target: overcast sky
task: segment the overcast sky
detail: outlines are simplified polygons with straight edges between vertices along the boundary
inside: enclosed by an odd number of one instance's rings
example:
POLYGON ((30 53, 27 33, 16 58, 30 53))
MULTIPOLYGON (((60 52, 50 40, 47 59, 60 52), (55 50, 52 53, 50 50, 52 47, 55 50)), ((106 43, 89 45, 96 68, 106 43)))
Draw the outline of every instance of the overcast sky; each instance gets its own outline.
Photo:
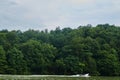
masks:
POLYGON ((60 28, 68 27, 75 28, 81 25, 85 25, 90 24, 94 25, 99 24, 110 23, 108 24, 120 25, 120 0, 0 0, 0 30, 5 29, 12 30, 16 29, 17 30, 22 30, 33 29, 38 30, 36 29, 42 30, 47 28, 48 29, 54 29, 58 26, 62 27, 60 28))

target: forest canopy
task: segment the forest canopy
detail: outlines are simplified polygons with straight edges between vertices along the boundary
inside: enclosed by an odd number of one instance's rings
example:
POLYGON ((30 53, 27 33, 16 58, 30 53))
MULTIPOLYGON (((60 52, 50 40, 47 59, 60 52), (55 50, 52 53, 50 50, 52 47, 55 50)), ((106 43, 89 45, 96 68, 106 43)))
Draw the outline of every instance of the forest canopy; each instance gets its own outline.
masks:
POLYGON ((0 33, 0 74, 79 74, 90 73, 90 75, 112 76, 120 76, 120 27, 118 26, 106 24, 100 24, 92 28, 92 26, 91 25, 83 26, 79 26, 78 28, 74 29, 69 28, 69 27, 61 29, 58 27, 54 30, 48 31, 47 29, 42 31, 30 29, 24 32, 17 30, 10 31, 6 30, 1 30, 0 33))

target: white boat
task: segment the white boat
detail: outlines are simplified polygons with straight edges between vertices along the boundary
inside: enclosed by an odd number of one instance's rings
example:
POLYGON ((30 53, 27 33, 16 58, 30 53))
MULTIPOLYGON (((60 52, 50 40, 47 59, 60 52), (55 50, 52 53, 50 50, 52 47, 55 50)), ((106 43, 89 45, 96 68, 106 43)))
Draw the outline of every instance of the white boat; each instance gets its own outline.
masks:
POLYGON ((79 76, 84 77, 90 77, 88 72, 87 74, 81 75, 79 76))
POLYGON ((80 74, 72 75, 72 77, 90 77, 89 74, 89 73, 85 74, 80 74))

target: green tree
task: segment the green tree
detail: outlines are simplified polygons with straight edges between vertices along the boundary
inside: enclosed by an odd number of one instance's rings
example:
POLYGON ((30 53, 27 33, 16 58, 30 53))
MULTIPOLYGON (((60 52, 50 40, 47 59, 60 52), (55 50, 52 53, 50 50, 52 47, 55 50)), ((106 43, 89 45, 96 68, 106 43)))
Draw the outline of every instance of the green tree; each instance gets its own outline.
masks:
POLYGON ((21 51, 14 47, 15 48, 10 49, 7 54, 7 60, 9 68, 8 73, 15 74, 27 74, 27 70, 26 63, 24 60, 24 57, 21 51))
POLYGON ((99 55, 100 54, 98 58, 99 60, 97 62, 98 64, 98 68, 100 69, 98 69, 101 75, 107 75, 105 76, 109 75, 111 76, 118 75, 119 75, 119 69, 120 65, 118 64, 120 64, 116 55, 114 54, 108 53, 110 52, 103 50, 105 51, 99 51, 99 55))
POLYGON ((0 74, 5 74, 6 72, 7 67, 6 54, 2 46, 0 46, 0 74))

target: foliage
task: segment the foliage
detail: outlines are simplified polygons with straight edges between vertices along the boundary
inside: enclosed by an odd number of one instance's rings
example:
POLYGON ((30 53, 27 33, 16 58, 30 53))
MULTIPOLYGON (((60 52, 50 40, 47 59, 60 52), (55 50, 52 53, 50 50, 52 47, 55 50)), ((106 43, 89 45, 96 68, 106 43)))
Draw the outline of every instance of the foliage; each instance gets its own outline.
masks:
POLYGON ((61 29, 58 27, 54 30, 48 31, 47 29, 43 31, 27 30, 29 31, 21 32, 20 30, 16 31, 1 30, 0 33, 0 74, 78 74, 89 73, 92 75, 113 76, 119 76, 120 74, 120 27, 112 25, 106 24, 100 24, 93 28, 90 24, 86 26, 80 26, 76 29, 67 28, 61 29))

